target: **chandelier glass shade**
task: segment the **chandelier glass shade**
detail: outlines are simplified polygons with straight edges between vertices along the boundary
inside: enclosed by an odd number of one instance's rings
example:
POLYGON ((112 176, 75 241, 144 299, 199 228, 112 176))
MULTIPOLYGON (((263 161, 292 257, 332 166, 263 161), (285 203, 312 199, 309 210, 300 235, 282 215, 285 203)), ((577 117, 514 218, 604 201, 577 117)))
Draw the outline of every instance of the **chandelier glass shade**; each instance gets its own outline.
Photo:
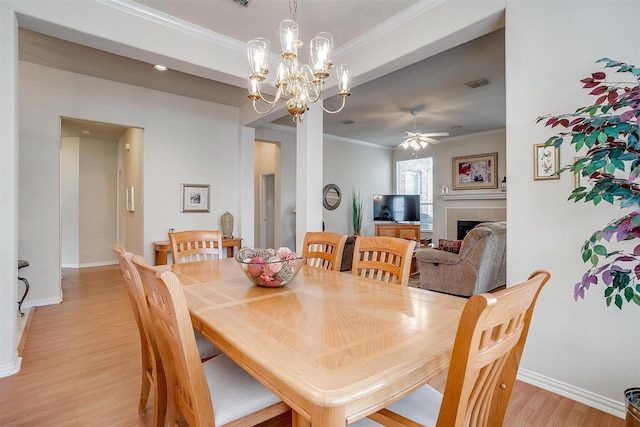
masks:
MULTIPOLYGON (((333 68, 331 58, 333 47, 333 38, 331 34, 326 32, 320 33, 309 42, 309 65, 298 63, 298 51, 302 44, 298 39, 298 24, 293 20, 285 20, 280 23, 281 58, 277 61, 274 81, 268 83, 265 77, 269 72, 269 57, 270 45, 269 41, 263 38, 253 39, 247 43, 247 52, 250 69, 250 74, 248 78, 248 96, 252 101, 254 110, 260 114, 268 114, 282 97, 287 97, 286 108, 296 122, 302 122, 304 112, 308 111, 308 103, 315 103, 320 99, 325 79, 330 75, 329 71, 333 68), (275 96, 270 100, 266 99, 262 93, 260 87, 264 84, 276 87, 275 96), (259 111, 256 105, 256 100, 260 100, 268 105, 268 109, 264 111, 259 111)), ((323 110, 328 113, 336 113, 342 110, 350 93, 351 73, 348 64, 342 64, 336 67, 336 73, 338 80, 338 94, 342 99, 342 105, 335 111, 329 111, 320 104, 323 110)))

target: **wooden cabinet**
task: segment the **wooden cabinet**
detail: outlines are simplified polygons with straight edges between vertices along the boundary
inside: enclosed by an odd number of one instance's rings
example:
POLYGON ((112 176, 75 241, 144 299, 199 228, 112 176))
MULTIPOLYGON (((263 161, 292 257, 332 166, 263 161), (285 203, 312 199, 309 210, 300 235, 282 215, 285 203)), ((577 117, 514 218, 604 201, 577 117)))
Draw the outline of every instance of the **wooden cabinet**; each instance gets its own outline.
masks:
POLYGON ((375 224, 375 232, 376 236, 380 236, 393 237, 403 238, 412 237, 419 241, 420 239, 420 224, 408 224, 386 223, 382 223, 380 224, 375 224))

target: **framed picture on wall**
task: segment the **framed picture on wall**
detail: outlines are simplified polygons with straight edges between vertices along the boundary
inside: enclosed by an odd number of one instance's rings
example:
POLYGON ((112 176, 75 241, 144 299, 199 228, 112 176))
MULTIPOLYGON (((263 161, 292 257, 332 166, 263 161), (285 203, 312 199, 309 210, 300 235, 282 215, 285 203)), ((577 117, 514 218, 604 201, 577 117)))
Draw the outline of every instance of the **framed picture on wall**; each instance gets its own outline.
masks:
POLYGON ((210 197, 210 185, 198 184, 181 184, 181 212, 210 212, 210 207, 209 203, 210 197))
POLYGON ((547 146, 543 143, 534 145, 534 179, 539 180, 560 179, 559 173, 559 150, 553 146, 547 146))
POLYGON ((497 183, 496 179, 497 171, 497 157, 498 153, 489 153, 484 154, 456 157, 452 158, 452 175, 453 189, 456 190, 497 188, 497 183))

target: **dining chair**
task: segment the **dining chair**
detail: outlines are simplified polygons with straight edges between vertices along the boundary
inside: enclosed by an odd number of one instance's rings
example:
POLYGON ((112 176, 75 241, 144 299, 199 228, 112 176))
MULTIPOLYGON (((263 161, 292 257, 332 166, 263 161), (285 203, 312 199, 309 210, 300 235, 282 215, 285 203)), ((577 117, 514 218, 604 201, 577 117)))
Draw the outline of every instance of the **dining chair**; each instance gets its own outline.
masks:
MULTIPOLYGON (((134 254, 127 252, 121 244, 115 244, 110 247, 116 256, 124 278, 140 337, 141 345, 142 371, 142 383, 138 410, 143 413, 147 406, 150 394, 150 390, 153 386, 155 399, 154 408, 154 426, 164 426, 164 414, 166 406, 166 397, 164 373, 160 357, 151 325, 151 321, 145 299, 144 291, 139 274, 131 261, 134 254)), ((205 361, 220 354, 220 350, 194 329, 194 335, 201 360, 205 361)), ((143 263, 145 258, 139 257, 138 262, 143 263)))
POLYGON ((179 263, 199 261, 222 258, 222 232, 218 230, 185 230, 187 231, 170 232, 168 235, 171 246, 173 263, 179 263))
POLYGON ((346 235, 330 232, 306 232, 303 244, 302 257, 306 260, 306 264, 313 267, 329 270, 340 271, 345 243, 347 239, 346 235))
POLYGON ((407 285, 409 281, 411 262, 416 242, 412 240, 391 237, 379 236, 358 236, 355 241, 352 269, 352 274, 385 282, 403 285, 407 285))
POLYGON ((224 425, 245 426, 254 425, 290 411, 288 406, 224 354, 201 363, 191 329, 191 322, 188 308, 181 283, 175 274, 169 271, 161 274, 135 256, 132 260, 141 277, 159 351, 165 368, 167 385, 167 420, 169 426, 177 426, 182 419, 190 426, 220 426, 224 425))
POLYGON ((142 380, 138 412, 143 413, 147 406, 152 386, 154 391, 154 403, 153 426, 164 426, 164 421, 166 402, 166 395, 164 373, 155 341, 152 333, 150 319, 138 273, 131 262, 131 253, 127 252, 121 244, 115 244, 110 247, 115 254, 125 280, 130 301, 140 337, 142 365, 142 380))
POLYGON ((494 293, 476 294, 467 301, 460 319, 443 395, 427 384, 407 396, 351 425, 358 427, 379 425, 396 426, 403 425, 441 427, 490 427, 502 425, 509 400, 515 383, 517 371, 526 340, 535 304, 541 290, 551 275, 545 271, 536 271, 525 282, 494 293))

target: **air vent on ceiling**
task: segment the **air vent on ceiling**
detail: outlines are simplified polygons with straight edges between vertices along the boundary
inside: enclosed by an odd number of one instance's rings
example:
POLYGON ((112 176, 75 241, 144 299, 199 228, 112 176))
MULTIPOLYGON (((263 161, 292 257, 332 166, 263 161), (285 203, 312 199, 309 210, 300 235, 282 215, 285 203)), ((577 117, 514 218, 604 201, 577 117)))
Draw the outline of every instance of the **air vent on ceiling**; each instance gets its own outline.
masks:
POLYGON ((234 2, 243 6, 248 7, 249 1, 250 0, 233 0, 234 2))
POLYGON ((465 83, 465 85, 473 89, 488 85, 490 83, 487 78, 482 78, 476 80, 465 83))
POLYGON ((343 124, 347 125, 355 123, 354 121, 349 119, 346 119, 339 122, 342 124, 343 124))

